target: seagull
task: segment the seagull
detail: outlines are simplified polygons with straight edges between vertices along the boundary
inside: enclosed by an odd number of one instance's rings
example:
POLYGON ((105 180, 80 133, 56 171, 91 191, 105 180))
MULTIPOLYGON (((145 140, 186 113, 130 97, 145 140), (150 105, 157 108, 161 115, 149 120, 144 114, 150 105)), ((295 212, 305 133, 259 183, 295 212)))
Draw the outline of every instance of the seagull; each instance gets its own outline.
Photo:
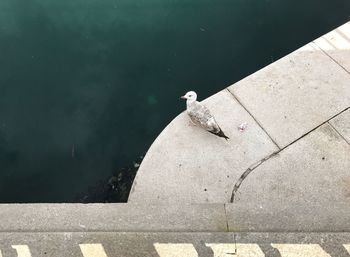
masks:
POLYGON ((210 113, 209 109, 197 101, 196 102, 197 96, 197 95, 194 91, 190 91, 185 94, 186 95, 179 97, 182 99, 186 99, 187 111, 188 114, 191 120, 194 124, 199 126, 204 129, 213 134, 226 139, 227 140, 229 139, 220 128, 212 114, 210 113))

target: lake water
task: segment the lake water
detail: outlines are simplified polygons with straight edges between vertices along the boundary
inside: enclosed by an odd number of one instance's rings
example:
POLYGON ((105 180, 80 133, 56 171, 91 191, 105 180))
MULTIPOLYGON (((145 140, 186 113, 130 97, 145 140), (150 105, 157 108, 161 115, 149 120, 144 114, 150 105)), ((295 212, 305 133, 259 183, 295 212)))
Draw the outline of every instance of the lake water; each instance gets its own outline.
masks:
MULTIPOLYGON (((81 196, 98 189, 113 173, 116 177, 123 167, 128 167, 145 154, 150 145, 163 128, 179 113, 184 110, 185 104, 177 99, 188 90, 197 90, 200 99, 207 97, 347 21, 350 14, 350 0, 283 0, 102 0, 0 0, 0 202, 62 202, 81 201, 81 196)), ((119 189, 126 195, 133 176, 124 174, 130 183, 119 189)), ((126 200, 120 198, 116 196, 112 201, 126 200)), ((129 168, 124 173, 131 172, 129 168)))

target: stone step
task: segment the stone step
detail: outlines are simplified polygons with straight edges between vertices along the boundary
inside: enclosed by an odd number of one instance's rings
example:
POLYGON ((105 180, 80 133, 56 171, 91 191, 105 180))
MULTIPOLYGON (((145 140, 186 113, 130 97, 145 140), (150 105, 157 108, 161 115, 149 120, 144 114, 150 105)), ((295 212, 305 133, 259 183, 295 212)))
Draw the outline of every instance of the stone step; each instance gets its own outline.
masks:
POLYGON ((350 256, 350 233, 234 233, 222 233, 196 232, 192 233, 168 232, 139 233, 135 232, 70 232, 48 233, 38 232, 40 233, 0 233, 0 256, 5 257, 79 257, 143 257, 147 256, 162 257, 214 257, 228 257, 232 256, 249 257, 279 256, 284 257, 335 257, 350 256))
POLYGON ((105 232, 110 231, 155 231, 159 232, 174 231, 227 231, 227 223, 224 206, 223 204, 214 204, 192 205, 181 204, 177 205, 156 205, 118 203, 114 204, 0 204, 0 232, 21 232, 25 231, 30 232, 72 232, 101 231, 105 232))
POLYGON ((338 202, 333 205, 327 205, 298 201, 270 202, 266 201, 262 203, 240 201, 230 204, 160 205, 143 205, 126 203, 121 204, 28 204, 0 205, 0 233, 54 232, 179 232, 267 232, 350 232, 350 205, 346 202, 338 202))

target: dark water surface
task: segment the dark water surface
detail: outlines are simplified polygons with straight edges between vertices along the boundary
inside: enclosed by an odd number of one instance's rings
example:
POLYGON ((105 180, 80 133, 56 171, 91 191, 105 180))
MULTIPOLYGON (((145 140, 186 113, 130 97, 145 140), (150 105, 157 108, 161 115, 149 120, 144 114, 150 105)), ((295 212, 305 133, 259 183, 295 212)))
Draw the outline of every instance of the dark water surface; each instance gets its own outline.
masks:
POLYGON ((326 32, 347 21, 350 14, 350 0, 192 0, 59 0, 0 0, 0 202, 58 202, 77 201, 77 196, 88 192, 88 188, 115 174, 143 155, 158 134, 186 106, 177 98, 190 89, 197 91, 202 99, 220 90, 326 32))

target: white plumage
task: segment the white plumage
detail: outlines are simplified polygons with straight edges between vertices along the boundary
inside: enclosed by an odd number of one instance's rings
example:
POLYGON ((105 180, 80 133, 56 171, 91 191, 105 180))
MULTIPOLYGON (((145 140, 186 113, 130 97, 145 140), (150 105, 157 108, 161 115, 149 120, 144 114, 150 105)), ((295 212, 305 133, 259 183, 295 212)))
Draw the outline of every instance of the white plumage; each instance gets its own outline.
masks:
POLYGON ((210 112, 209 109, 202 104, 197 101, 196 102, 197 96, 197 95, 194 91, 190 91, 185 94, 186 95, 181 97, 182 99, 186 99, 187 111, 188 114, 190 118, 194 124, 199 126, 211 133, 224 138, 227 140, 228 138, 221 129, 213 116, 210 112))

